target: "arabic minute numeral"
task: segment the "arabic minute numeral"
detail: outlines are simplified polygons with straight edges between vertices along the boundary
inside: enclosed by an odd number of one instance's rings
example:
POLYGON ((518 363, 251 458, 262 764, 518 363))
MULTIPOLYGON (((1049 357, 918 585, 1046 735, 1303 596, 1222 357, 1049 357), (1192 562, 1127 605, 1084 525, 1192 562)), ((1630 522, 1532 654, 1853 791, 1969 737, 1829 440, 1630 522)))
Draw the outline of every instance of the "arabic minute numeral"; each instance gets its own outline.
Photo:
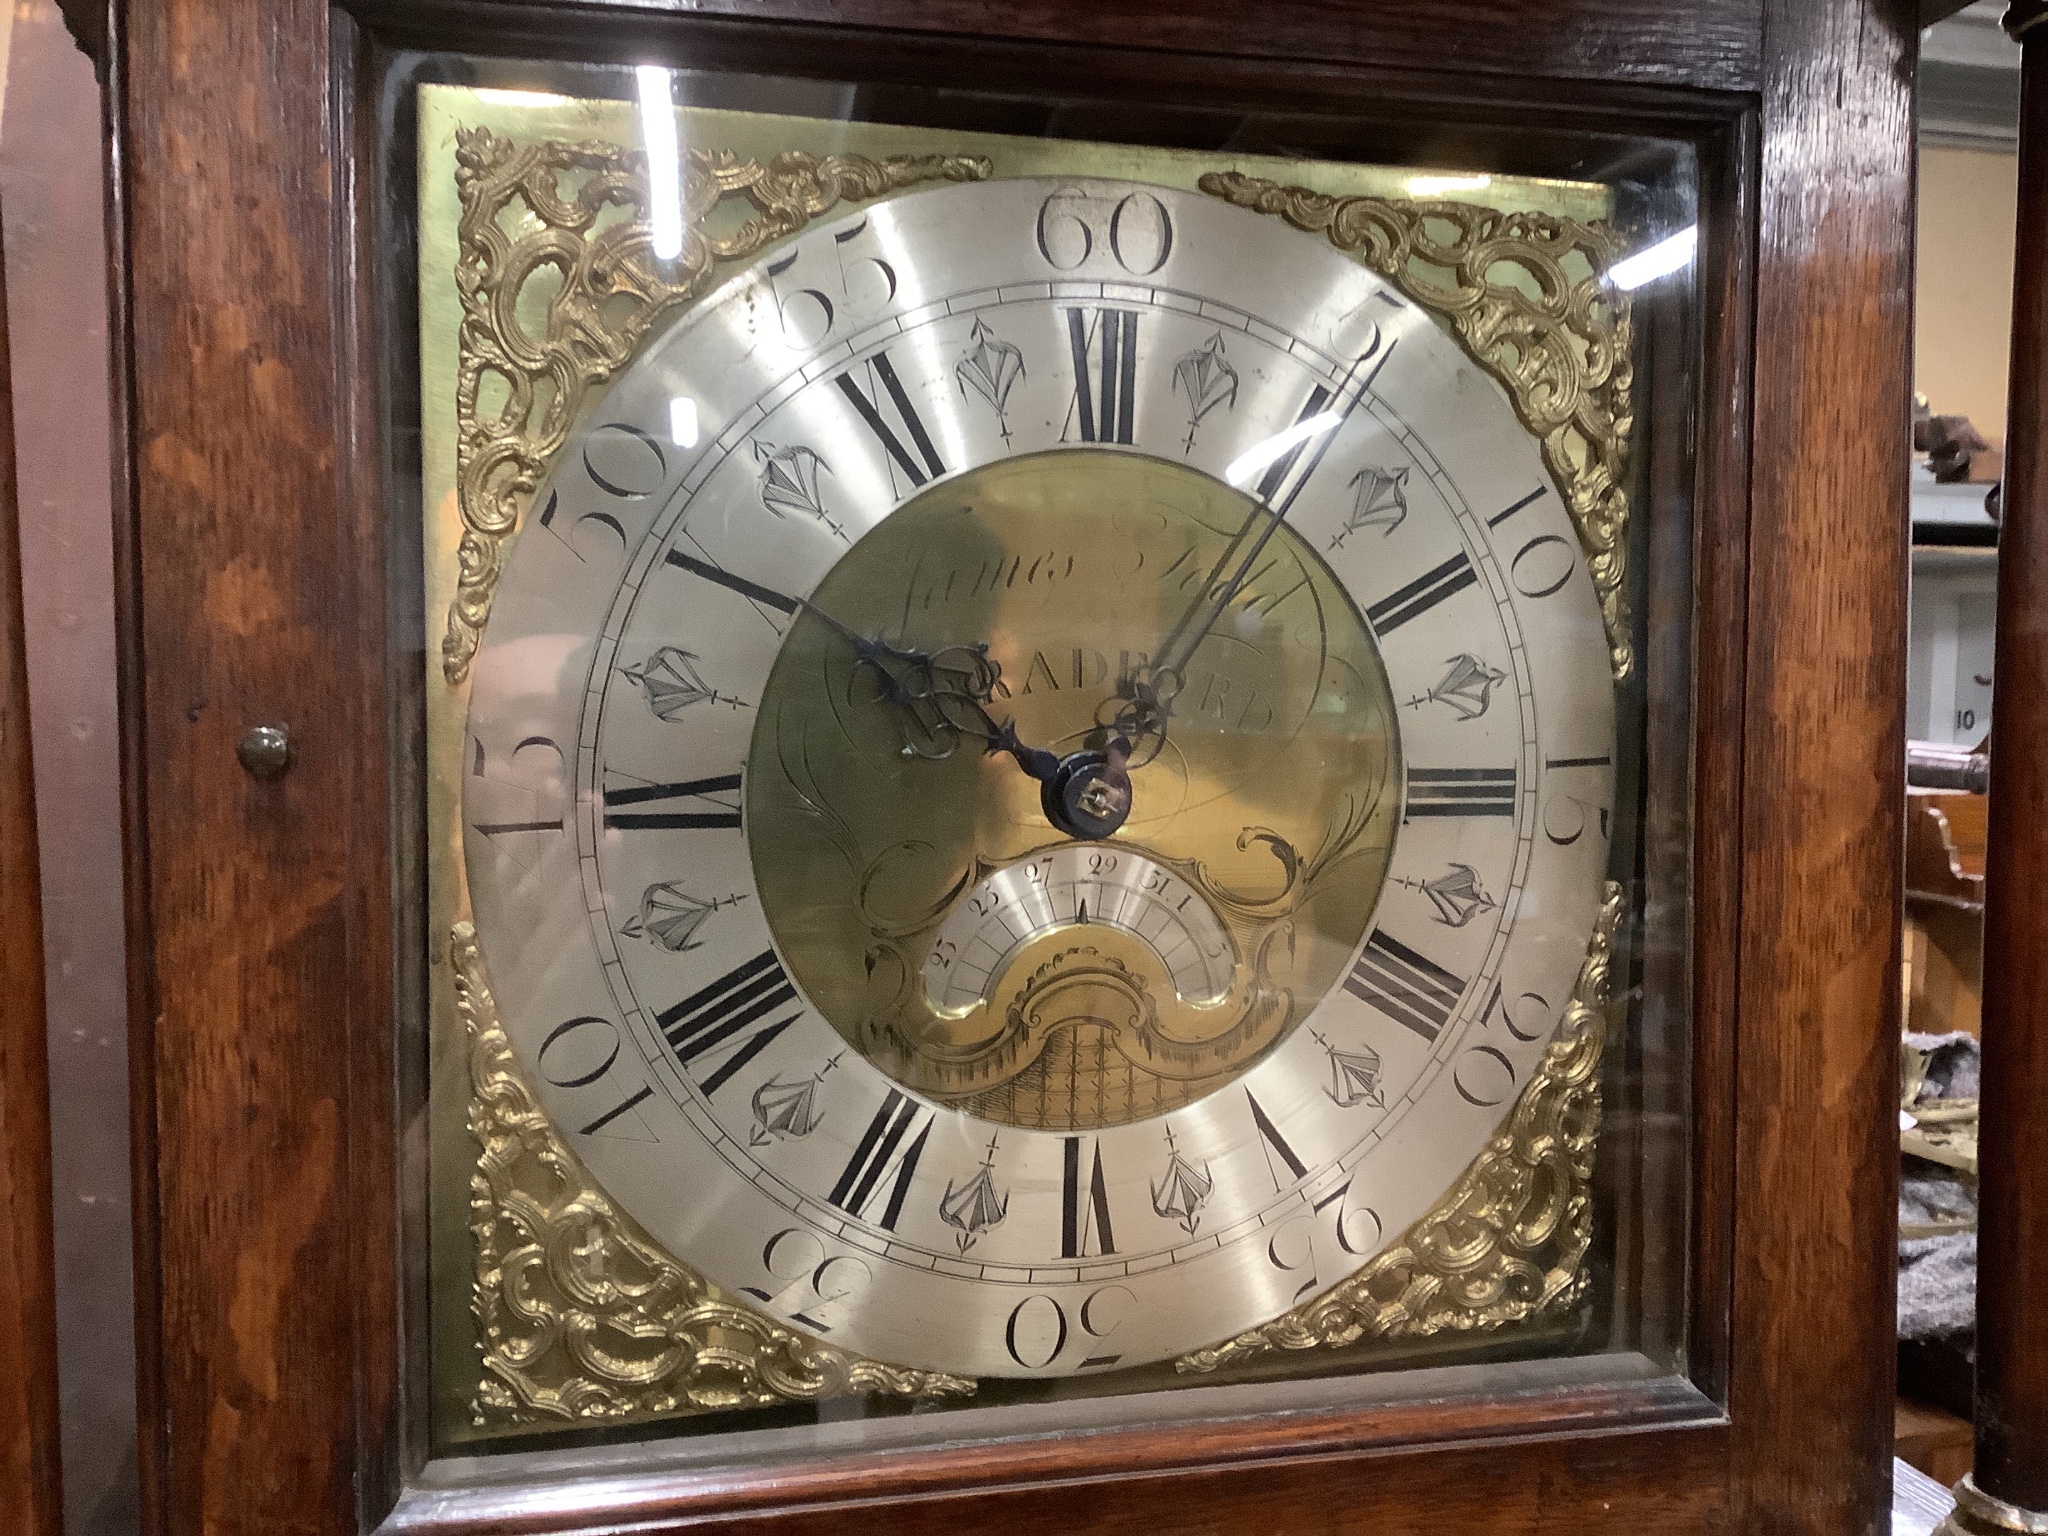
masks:
POLYGON ((1018 1302, 1005 1321, 1004 1340, 1007 1353, 1022 1369, 1043 1370, 1053 1366, 1072 1343, 1083 1357, 1070 1368, 1077 1371, 1115 1366, 1122 1358, 1122 1352, 1102 1353, 1103 1343, 1113 1335, 1136 1300, 1132 1292, 1119 1284, 1097 1288, 1076 1308, 1072 1319, 1057 1297, 1037 1292, 1018 1302))
POLYGON ((1092 195, 1080 188, 1069 186, 1058 189, 1042 202, 1036 222, 1036 247, 1048 264, 1061 271, 1075 270, 1105 250, 1121 270, 1134 276, 1151 276, 1162 269, 1171 255, 1175 232, 1170 214, 1161 199, 1148 192, 1132 192, 1112 202, 1092 195))
MULTIPOLYGON (((577 1016, 557 1025, 544 1039, 534 1059, 541 1076, 557 1089, 576 1090, 594 1086, 608 1077, 622 1052, 618 1027, 601 1016, 577 1016)), ((636 1090, 629 1091, 576 1130, 583 1136, 599 1136, 652 1095, 653 1087, 643 1082, 636 1090)))
POLYGON ((856 1255, 832 1254, 815 1234, 802 1228, 787 1228, 772 1235, 762 1249, 761 1264, 776 1288, 741 1286, 742 1292, 768 1305, 769 1309, 819 1333, 830 1333, 843 1309, 868 1289, 873 1275, 866 1262, 856 1255))

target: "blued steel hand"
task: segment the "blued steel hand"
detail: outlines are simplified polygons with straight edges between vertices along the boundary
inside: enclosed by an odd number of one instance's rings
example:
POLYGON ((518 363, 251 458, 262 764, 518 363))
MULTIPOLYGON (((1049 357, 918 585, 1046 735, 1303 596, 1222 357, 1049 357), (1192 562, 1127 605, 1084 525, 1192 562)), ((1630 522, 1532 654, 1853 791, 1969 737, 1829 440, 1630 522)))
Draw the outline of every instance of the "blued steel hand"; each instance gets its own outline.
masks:
POLYGON ((902 711, 903 754, 934 761, 949 758, 964 736, 984 741, 989 753, 1008 752, 1029 777, 1049 784, 1060 767, 1059 759, 1050 752, 1024 745, 1017 736, 1012 719, 998 722, 988 708, 999 694, 1006 694, 1000 663, 988 656, 986 644, 948 646, 930 652, 893 645, 879 637, 867 638, 806 598, 793 600, 841 635, 855 649, 856 666, 869 670, 886 700, 902 711))

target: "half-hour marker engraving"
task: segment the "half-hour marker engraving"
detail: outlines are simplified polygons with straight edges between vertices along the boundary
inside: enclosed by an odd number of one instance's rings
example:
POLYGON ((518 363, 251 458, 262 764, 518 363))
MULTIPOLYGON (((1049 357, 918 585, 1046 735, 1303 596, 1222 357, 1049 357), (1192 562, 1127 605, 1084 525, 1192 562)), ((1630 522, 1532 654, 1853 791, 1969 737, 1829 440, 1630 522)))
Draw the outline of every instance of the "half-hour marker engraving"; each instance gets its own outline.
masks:
POLYGON ((1404 820, 1425 817, 1513 816, 1516 805, 1516 771, 1512 769, 1431 769, 1411 767, 1408 772, 1408 791, 1404 820))
POLYGON ((742 823, 740 807, 715 797, 737 794, 741 786, 741 775, 734 774, 681 782, 641 785, 605 791, 605 827, 621 830, 686 829, 739 829, 742 823), (696 801, 716 809, 640 811, 621 812, 617 807, 653 804, 667 800, 696 801))
POLYGON ((1405 521, 1408 511, 1404 489, 1409 469, 1404 466, 1394 470, 1371 467, 1359 469, 1347 486, 1356 492, 1353 506, 1340 530, 1330 541, 1330 549, 1339 548, 1353 534, 1368 528, 1379 527, 1383 536, 1390 535, 1405 521))
POLYGON ((1547 494, 1548 487, 1540 486, 1535 490, 1514 503, 1501 512, 1489 518, 1487 524, 1489 528, 1497 527, 1518 512, 1547 494))
POLYGON ((749 1144, 759 1147, 776 1140, 800 1139, 810 1134, 827 1117, 815 1107, 817 1090, 824 1078, 840 1062, 842 1052, 830 1058, 819 1071, 797 1082, 784 1082, 778 1074, 756 1089, 750 1102, 755 1123, 749 1130, 749 1144))
POLYGON ((736 696, 721 693, 703 679, 697 654, 673 646, 660 647, 642 662, 621 669, 624 676, 642 689, 649 708, 657 718, 673 723, 692 705, 724 703, 735 710, 751 706, 736 696))
POLYGON ((1270 1117, 1248 1088, 1246 1098, 1255 1125, 1263 1140, 1267 1153, 1269 1172, 1274 1178, 1276 1190, 1285 1186, 1272 1162, 1275 1157, 1288 1169, 1294 1179, 1306 1178, 1308 1167, 1282 1135, 1270 1117))
POLYGON ((893 1088, 871 1120, 828 1197, 830 1202, 863 1221, 892 1168, 895 1177, 878 1224, 893 1233, 936 1116, 893 1088), (899 1152, 912 1126, 923 1120, 914 1140, 899 1152))
POLYGON ((985 401, 996 414, 1000 435, 1006 444, 1011 436, 1006 419, 1007 398, 1014 385, 1027 376, 1022 351, 1016 345, 998 338, 983 321, 976 319, 971 333, 972 347, 955 365, 955 379, 963 398, 971 391, 985 401))
POLYGON ((982 1163, 973 1176, 957 1188, 950 1177, 939 1205, 941 1221, 956 1231, 956 1243, 963 1256, 983 1233, 1002 1223, 1007 1217, 1008 1191, 997 1187, 993 1170, 993 1162, 999 1138, 992 1135, 982 1163))
POLYGON ((1078 306, 1066 309, 1075 383, 1071 412, 1077 419, 1082 442, 1132 443, 1138 319, 1138 312, 1104 307, 1091 312, 1078 306), (1091 380, 1091 352, 1099 359, 1099 373, 1091 380))
POLYGON ((1339 1048, 1319 1031, 1312 1031, 1313 1038, 1324 1047, 1329 1060, 1331 1080, 1323 1091, 1340 1108, 1351 1108, 1362 1104, 1368 1107, 1385 1109, 1385 1102, 1380 1083, 1382 1067, 1381 1057, 1368 1046, 1361 1045, 1352 1049, 1339 1048))
POLYGON ((645 887, 638 912, 621 927, 620 934, 628 938, 645 938, 656 947, 674 953, 683 953, 702 947, 695 937, 700 928, 718 911, 731 908, 750 898, 739 892, 722 897, 702 898, 694 895, 677 882, 663 882, 645 887))
POLYGON ((1612 766, 1611 757, 1607 755, 1585 757, 1548 759, 1544 762, 1546 769, 1555 770, 1588 767, 1608 767, 1612 766))
POLYGON ((808 446, 799 444, 779 448, 765 441, 755 440, 751 445, 760 470, 760 495, 765 508, 780 519, 797 512, 815 518, 843 542, 847 539, 842 526, 831 518, 823 503, 820 475, 832 473, 830 465, 808 446))
POLYGON ((1451 927, 1464 927, 1478 912, 1493 910, 1496 904, 1485 891, 1476 872, 1471 866, 1453 862, 1445 874, 1428 881, 1420 881, 1410 877, 1399 877, 1392 883, 1423 894, 1433 906, 1435 920, 1451 927))
POLYGON ((1092 1143, 1089 1170, 1084 1180, 1081 1136, 1063 1137, 1062 1222, 1061 1256, 1067 1258, 1114 1253, 1114 1243, 1099 1141, 1092 1143))
POLYGON ((1465 981, 1382 931, 1375 931, 1344 984, 1346 990, 1432 1043, 1452 1015, 1465 988, 1465 981))
POLYGON ((1191 452, 1201 422, 1217 408, 1234 409, 1239 385, 1239 376, 1226 357, 1223 335, 1219 330, 1206 342, 1182 355, 1176 362, 1172 379, 1188 400, 1189 420, 1184 452, 1191 452))
POLYGON ((1506 674, 1472 655, 1462 653, 1448 659, 1446 674, 1424 694, 1411 698, 1408 707, 1419 708, 1428 703, 1440 703, 1449 707, 1461 721, 1475 719, 1485 714, 1489 706, 1493 688, 1506 680, 1506 674))
POLYGON ((1170 1124, 1166 1130, 1168 1160, 1160 1178, 1150 1184, 1152 1206, 1157 1216, 1177 1222, 1190 1237, 1194 1235, 1200 1223, 1200 1212, 1213 1190, 1213 1176, 1206 1161, 1198 1168, 1178 1150, 1170 1124))
POLYGON ((800 1014, 796 992, 772 951, 764 951, 697 992, 657 1014, 656 1021, 679 1063, 685 1067, 726 1046, 731 1052, 700 1085, 707 1099, 779 1036, 800 1014), (785 1016, 762 1024, 768 1015, 789 1009, 785 1016), (743 1042, 734 1038, 750 1030, 743 1042))
POLYGON ((678 550, 670 550, 665 557, 666 563, 724 587, 746 598, 790 615, 795 614, 800 605, 797 599, 729 572, 707 561, 678 550))
POLYGON ((945 473, 945 465, 886 352, 880 352, 861 365, 881 387, 874 397, 862 389, 854 376, 855 368, 839 374, 833 381, 897 466, 899 466, 915 487, 945 473), (915 457, 885 418, 877 402, 885 394, 916 449, 915 457))
POLYGON ((1367 609, 1366 616, 1377 635, 1384 636, 1479 580, 1465 553, 1460 553, 1400 588, 1367 609))

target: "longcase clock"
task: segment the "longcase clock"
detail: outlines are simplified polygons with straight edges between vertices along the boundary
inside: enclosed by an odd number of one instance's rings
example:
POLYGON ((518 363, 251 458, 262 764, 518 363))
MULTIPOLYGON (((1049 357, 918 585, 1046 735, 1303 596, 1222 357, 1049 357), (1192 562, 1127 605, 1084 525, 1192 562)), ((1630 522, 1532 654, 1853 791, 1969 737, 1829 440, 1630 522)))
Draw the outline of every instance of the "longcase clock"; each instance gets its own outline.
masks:
POLYGON ((161 1530, 826 1529, 857 1516, 917 1529, 1859 1528, 1884 1497, 1886 1133, 1904 520, 1892 433, 1903 397, 1908 18, 1878 4, 1553 7, 1514 21, 1444 0, 1391 13, 959 14, 881 4, 722 16, 572 5, 116 8, 115 80, 133 389, 129 753, 146 1082, 146 1498, 161 1530))

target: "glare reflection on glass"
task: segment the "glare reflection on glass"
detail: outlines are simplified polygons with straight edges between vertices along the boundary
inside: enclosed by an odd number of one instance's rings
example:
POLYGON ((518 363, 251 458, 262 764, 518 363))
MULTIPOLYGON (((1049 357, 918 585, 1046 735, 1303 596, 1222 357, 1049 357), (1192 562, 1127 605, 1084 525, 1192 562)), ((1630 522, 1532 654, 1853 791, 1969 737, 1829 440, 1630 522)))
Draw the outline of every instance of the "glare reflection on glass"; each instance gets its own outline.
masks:
POLYGON ((1688 266, 1694 260, 1697 244, 1697 225, 1691 226, 1615 264, 1608 273, 1609 282, 1617 289, 1632 290, 1688 266))
POLYGON ((1491 187, 1492 179, 1489 174, 1471 174, 1467 175, 1420 175, 1406 178, 1406 189, 1411 196, 1421 197, 1444 196, 1459 193, 1483 191, 1491 187))
POLYGON ((673 260, 680 256, 683 246, 681 202, 681 156, 670 71, 659 66, 641 65, 637 69, 642 130, 647 155, 651 206, 649 210, 653 253, 660 260, 673 260))
POLYGON ((1345 417, 1340 412, 1324 412, 1303 420, 1255 444, 1226 467, 1223 478, 1231 485, 1242 489, 1264 470, 1297 447, 1341 424, 1345 417))
POLYGON ((671 440, 679 447, 686 449, 695 447, 699 439, 699 419, 697 405, 692 397, 676 396, 670 399, 669 411, 671 440))

